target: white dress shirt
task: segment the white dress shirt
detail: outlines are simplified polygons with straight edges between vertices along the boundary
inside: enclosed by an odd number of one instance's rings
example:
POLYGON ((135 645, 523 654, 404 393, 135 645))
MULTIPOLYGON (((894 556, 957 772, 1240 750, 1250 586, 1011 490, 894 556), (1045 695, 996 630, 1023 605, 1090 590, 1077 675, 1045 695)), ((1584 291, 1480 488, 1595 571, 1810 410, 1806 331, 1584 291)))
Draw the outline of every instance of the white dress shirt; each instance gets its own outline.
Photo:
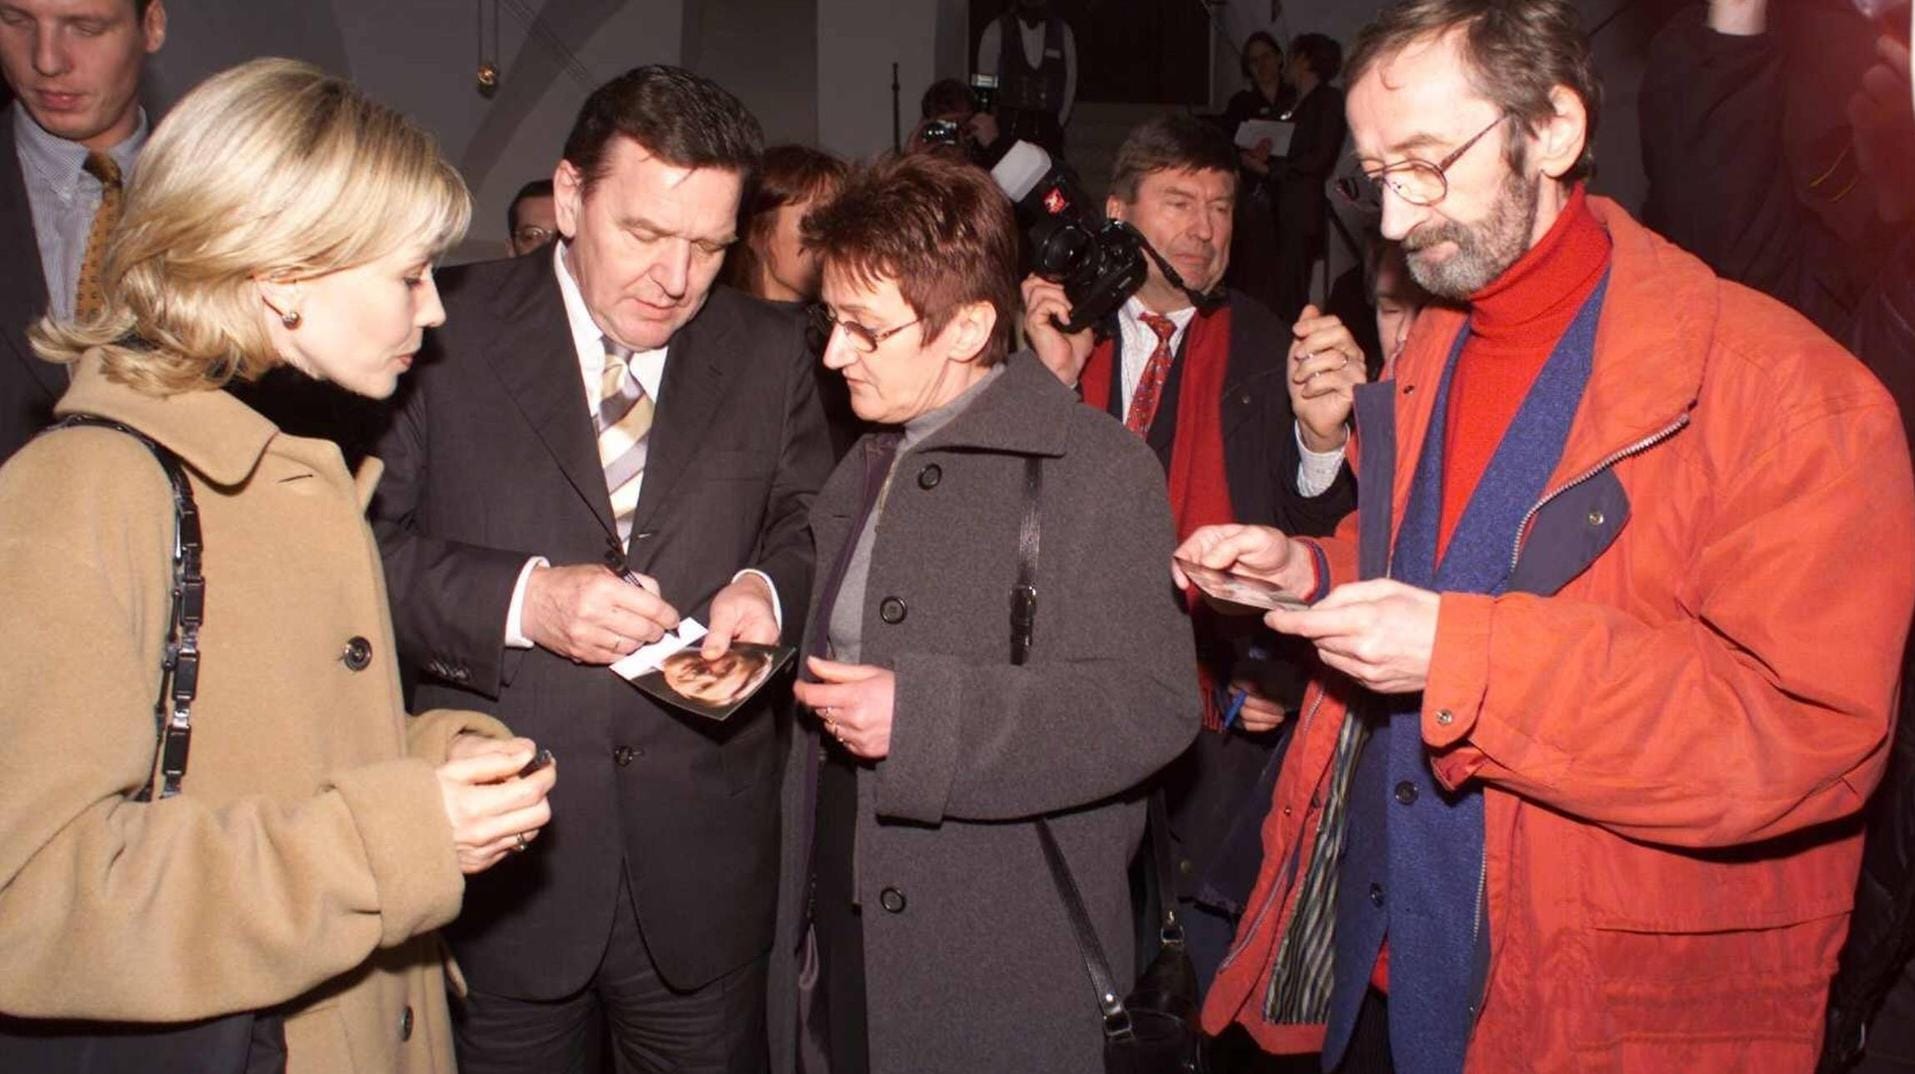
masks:
MULTIPOLYGON (((606 361, 605 333, 598 327, 565 260, 570 245, 563 238, 554 243, 553 260, 579 369, 587 413, 596 414, 601 403, 602 378, 606 361)), ((509 605, 505 635, 508 648, 531 648, 535 644, 522 633, 522 613, 527 583, 534 568, 550 565, 545 557, 531 557, 522 569, 509 605)), ((657 407, 662 405, 661 390, 667 347, 635 352, 627 368, 657 407)), ((782 625, 782 608, 775 586, 764 573, 747 569, 734 575, 733 581, 746 574, 755 574, 764 579, 770 591, 775 619, 782 625)), ((635 478, 642 490, 644 473, 635 478)))
MULTIPOLYGON (((1121 403, 1120 412, 1127 413, 1148 362, 1158 343, 1157 333, 1142 321, 1143 313, 1150 312, 1134 294, 1119 310, 1118 319, 1121 340, 1119 382, 1121 403)), ((1326 453, 1313 452, 1303 445, 1300 426, 1293 427, 1300 453, 1297 481, 1299 492, 1308 499, 1321 495, 1333 484, 1343 464, 1345 452, 1341 447, 1326 453)), ((1193 306, 1165 314, 1176 325, 1169 344, 1173 355, 1181 347, 1184 335, 1196 312, 1193 306)))

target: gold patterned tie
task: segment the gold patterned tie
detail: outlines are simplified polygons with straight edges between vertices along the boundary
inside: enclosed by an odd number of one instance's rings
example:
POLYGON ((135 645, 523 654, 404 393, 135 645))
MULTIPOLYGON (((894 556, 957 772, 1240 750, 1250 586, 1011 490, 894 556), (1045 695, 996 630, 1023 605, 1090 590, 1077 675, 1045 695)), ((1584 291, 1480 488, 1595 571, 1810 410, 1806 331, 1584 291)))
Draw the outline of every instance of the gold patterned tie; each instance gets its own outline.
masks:
POLYGON ((100 151, 89 152, 82 169, 100 182, 102 190, 100 203, 89 232, 79 277, 75 290, 74 317, 81 322, 100 314, 105 304, 101 281, 108 239, 121 214, 123 195, 122 173, 118 164, 110 154, 100 151))
POLYGON ((654 402, 629 369, 634 351, 606 337, 604 343, 606 358, 601 383, 600 405, 595 419, 599 455, 605 475, 615 525, 622 546, 628 544, 648 451, 648 435, 654 418, 654 402))

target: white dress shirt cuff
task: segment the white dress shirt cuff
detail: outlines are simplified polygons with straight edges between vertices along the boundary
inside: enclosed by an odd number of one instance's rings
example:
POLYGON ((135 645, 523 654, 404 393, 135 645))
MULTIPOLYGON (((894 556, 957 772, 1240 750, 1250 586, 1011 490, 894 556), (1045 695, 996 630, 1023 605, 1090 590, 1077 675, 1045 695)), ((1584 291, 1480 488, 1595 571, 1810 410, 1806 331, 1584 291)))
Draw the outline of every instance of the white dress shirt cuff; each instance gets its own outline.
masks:
POLYGON ((527 560, 518 578, 510 601, 505 631, 505 648, 532 649, 535 643, 523 634, 522 614, 528 581, 534 569, 549 566, 549 560, 543 557, 534 556, 527 560))
POLYGON ((771 601, 774 619, 781 632, 784 626, 781 603, 776 586, 772 579, 762 571, 748 568, 739 571, 731 578, 734 583, 748 575, 756 576, 764 582, 771 595, 771 601))
POLYGON ((1334 483, 1344 462, 1345 448, 1339 447, 1330 452, 1320 453, 1310 450, 1303 442, 1299 423, 1293 428, 1300 454, 1300 461, 1297 476, 1298 491, 1306 498, 1313 498, 1326 492, 1334 483))

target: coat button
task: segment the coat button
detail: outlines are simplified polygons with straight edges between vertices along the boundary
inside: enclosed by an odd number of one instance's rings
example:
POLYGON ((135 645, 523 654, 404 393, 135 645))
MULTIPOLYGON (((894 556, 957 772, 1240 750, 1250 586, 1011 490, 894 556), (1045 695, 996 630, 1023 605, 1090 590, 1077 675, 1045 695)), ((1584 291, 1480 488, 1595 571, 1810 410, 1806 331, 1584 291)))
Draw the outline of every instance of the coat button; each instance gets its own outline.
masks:
POLYGON ((936 464, 929 464, 922 469, 916 479, 921 489, 928 490, 934 489, 941 482, 941 468, 936 464))
POLYGON ((1602 526, 1605 520, 1605 514, 1599 509, 1592 509, 1587 516, 1588 524, 1593 527, 1598 527, 1602 526))
POLYGON ((1441 726, 1450 726, 1454 721, 1454 715, 1449 709, 1439 709, 1435 716, 1436 723, 1441 726))
POLYGON ((880 617, 884 623, 894 625, 903 621, 907 613, 907 608, 904 601, 896 597, 885 597, 881 603, 879 609, 880 617))
POLYGON ((400 1022, 400 1038, 402 1042, 410 1040, 413 1033, 415 1019, 413 1009, 409 1005, 404 1008, 400 1022))
POLYGON ((906 906, 906 900, 903 892, 891 887, 886 887, 881 892, 879 901, 884 910, 894 914, 902 912, 906 906))
POLYGON ((641 751, 629 746, 620 745, 613 750, 613 759, 616 765, 622 767, 629 766, 641 751))
POLYGON ((1415 802, 1418 796, 1418 790, 1412 782, 1406 780, 1398 783, 1394 789, 1394 797, 1400 803, 1406 806, 1415 802))
POLYGON ((341 656, 342 661, 346 667, 355 672, 362 671, 370 665, 372 656, 372 648, 370 642, 362 636, 354 636, 348 642, 341 656))
POLYGON ((1379 883, 1371 883, 1369 890, 1369 898, 1373 905, 1379 908, 1383 906, 1384 900, 1384 889, 1379 883))
POLYGON ((462 666, 451 668, 450 677, 453 681, 460 683, 465 683, 469 681, 471 674, 469 670, 462 666))

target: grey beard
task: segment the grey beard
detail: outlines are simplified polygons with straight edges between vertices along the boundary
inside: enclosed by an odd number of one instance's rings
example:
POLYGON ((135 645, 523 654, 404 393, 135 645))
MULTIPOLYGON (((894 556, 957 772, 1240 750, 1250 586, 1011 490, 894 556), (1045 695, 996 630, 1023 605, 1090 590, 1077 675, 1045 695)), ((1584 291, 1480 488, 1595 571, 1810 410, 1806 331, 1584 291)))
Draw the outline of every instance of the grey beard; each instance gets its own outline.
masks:
POLYGON ((1509 171, 1489 219, 1473 227, 1449 221, 1423 227, 1405 240, 1405 258, 1411 277, 1433 296, 1462 303, 1500 277, 1528 251, 1538 212, 1539 193, 1533 180, 1526 180, 1519 169, 1509 171), (1445 262, 1433 263, 1416 256, 1416 251, 1446 241, 1454 243, 1457 249, 1445 262))

